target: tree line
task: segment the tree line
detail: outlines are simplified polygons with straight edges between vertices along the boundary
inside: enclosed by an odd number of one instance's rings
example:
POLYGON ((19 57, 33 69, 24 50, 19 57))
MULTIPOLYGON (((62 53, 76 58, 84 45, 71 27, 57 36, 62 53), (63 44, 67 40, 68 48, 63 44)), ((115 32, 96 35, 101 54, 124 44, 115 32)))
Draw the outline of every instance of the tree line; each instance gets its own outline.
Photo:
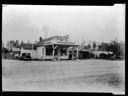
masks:
POLYGON ((112 40, 108 43, 102 42, 101 43, 97 45, 98 44, 94 41, 92 44, 92 46, 91 48, 91 44, 88 44, 86 45, 88 49, 95 51, 109 51, 113 52, 116 56, 123 56, 124 58, 125 52, 125 42, 121 41, 119 41, 115 39, 116 40, 112 40))
MULTIPOLYGON (((113 52, 116 56, 124 56, 125 54, 125 42, 121 41, 118 41, 116 38, 115 40, 111 40, 109 43, 101 42, 101 43, 97 45, 98 44, 94 41, 92 44, 92 47, 91 44, 88 43, 86 46, 88 49, 95 51, 109 51, 113 52)), ((2 50, 2 52, 7 53, 8 52, 7 48, 3 47, 2 50)), ((14 44, 14 46, 18 45, 19 47, 19 42, 17 39, 14 44)), ((42 41, 44 39, 40 37, 39 40, 40 41, 42 41)), ((31 43, 29 40, 28 43, 31 43)), ((20 42, 23 43, 23 41, 20 42)), ((35 42, 37 42, 36 40, 35 42)), ((3 45, 3 42, 2 43, 3 45)))

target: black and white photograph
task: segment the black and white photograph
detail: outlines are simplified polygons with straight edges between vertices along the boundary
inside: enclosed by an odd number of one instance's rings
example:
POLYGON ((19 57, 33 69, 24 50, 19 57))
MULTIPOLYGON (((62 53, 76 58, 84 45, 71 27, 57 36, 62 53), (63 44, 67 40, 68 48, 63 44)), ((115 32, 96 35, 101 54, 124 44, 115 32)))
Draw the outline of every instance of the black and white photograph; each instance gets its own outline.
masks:
POLYGON ((92 6, 84 5, 86 6, 72 5, 29 5, 7 4, 2 4, 2 48, 1 52, 2 64, 2 91, 4 92, 8 91, 23 92, 80 92, 84 93, 89 92, 104 93, 121 94, 125 94, 125 10, 126 4, 115 4, 111 6, 92 6))

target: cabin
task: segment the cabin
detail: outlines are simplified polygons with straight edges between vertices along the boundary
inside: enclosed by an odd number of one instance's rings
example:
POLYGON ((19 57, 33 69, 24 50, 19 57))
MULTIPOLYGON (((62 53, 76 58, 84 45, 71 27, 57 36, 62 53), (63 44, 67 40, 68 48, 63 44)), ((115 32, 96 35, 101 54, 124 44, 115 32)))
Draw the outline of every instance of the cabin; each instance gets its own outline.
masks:
POLYGON ((20 48, 21 47, 16 47, 18 48, 12 48, 12 52, 10 54, 13 59, 16 59, 16 57, 20 56, 21 51, 20 48))
POLYGON ((110 51, 93 51, 94 57, 97 58, 110 58, 114 56, 114 53, 110 51))
POLYGON ((79 59, 85 59, 94 57, 93 52, 92 54, 92 49, 91 51, 88 47, 84 46, 80 46, 78 47, 79 55, 79 59))
POLYGON ((31 54, 31 58, 34 59, 38 59, 37 56, 37 51, 35 45, 37 44, 33 44, 23 43, 21 45, 21 54, 24 53, 30 53, 31 54))

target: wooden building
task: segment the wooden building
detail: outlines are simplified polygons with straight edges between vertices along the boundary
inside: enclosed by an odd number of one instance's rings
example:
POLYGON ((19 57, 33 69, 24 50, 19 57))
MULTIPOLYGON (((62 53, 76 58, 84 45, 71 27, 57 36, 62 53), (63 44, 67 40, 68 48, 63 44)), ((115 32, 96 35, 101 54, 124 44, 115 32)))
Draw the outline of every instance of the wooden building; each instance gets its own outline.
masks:
POLYGON ((92 50, 91 50, 86 46, 80 46, 78 47, 79 55, 79 59, 83 59, 92 58, 93 57, 92 50))
MULTIPOLYGON (((53 59, 51 60, 57 59, 55 60, 64 59, 69 59, 69 49, 71 48, 73 49, 78 48, 78 45, 73 42, 68 41, 69 37, 68 35, 64 36, 55 36, 45 39, 41 41, 36 44, 37 56, 37 58, 42 60, 47 59, 53 59)), ((74 54, 72 51, 72 59, 74 59, 74 54)), ((76 58, 78 58, 78 52, 77 50, 77 54, 76 58)))
POLYGON ((25 43, 21 45, 21 54, 24 53, 30 53, 33 60, 34 59, 44 60, 47 59, 57 60, 62 59, 69 59, 71 56, 71 59, 78 58, 78 44, 75 44, 75 42, 71 42, 69 41, 69 37, 68 35, 64 36, 56 36, 58 35, 48 38, 44 39, 45 40, 40 40, 38 43, 34 44, 25 44, 25 43), (69 49, 72 48, 72 50, 76 49, 77 50, 75 54, 74 51, 71 51, 69 52, 69 49), (70 53, 71 52, 71 55, 70 53))

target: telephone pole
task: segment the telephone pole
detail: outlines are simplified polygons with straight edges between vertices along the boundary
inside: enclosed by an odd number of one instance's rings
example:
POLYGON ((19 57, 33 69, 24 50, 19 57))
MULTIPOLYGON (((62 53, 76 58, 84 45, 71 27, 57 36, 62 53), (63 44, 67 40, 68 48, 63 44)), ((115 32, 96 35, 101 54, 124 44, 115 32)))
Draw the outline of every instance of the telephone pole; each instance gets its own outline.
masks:
POLYGON ((33 49, 33 30, 32 32, 32 51, 33 49))
POLYGON ((44 24, 44 39, 46 39, 46 35, 45 37, 46 33, 46 29, 44 24))
POLYGON ((45 24, 43 28, 44 35, 44 39, 48 38, 47 37, 47 26, 45 24))

